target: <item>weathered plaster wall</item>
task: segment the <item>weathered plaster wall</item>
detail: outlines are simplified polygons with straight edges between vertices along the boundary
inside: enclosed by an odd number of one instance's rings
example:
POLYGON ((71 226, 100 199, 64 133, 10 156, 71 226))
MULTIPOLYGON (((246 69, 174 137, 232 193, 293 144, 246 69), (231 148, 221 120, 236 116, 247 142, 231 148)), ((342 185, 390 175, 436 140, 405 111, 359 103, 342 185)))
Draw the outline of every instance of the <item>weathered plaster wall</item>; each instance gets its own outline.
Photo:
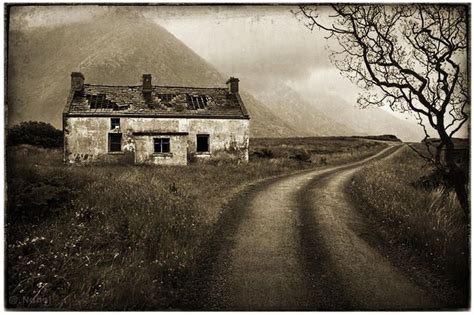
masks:
POLYGON ((187 136, 185 135, 157 136, 141 135, 139 136, 134 136, 135 142, 135 163, 140 164, 149 164, 172 165, 187 165, 187 136), (170 138, 170 153, 154 153, 154 138, 170 138))
MULTIPOLYGON (((125 152, 139 152, 143 149, 149 153, 149 143, 132 133, 137 132, 188 132, 187 141, 187 148, 177 139, 171 139, 172 146, 175 141, 179 142, 179 146, 176 146, 176 150, 187 151, 187 160, 192 159, 196 154, 196 134, 209 134, 210 158, 219 158, 222 152, 242 161, 248 161, 249 129, 249 120, 243 119, 195 119, 173 118, 148 118, 120 117, 120 129, 114 131, 123 133, 123 140, 122 147, 125 152), (140 144, 136 143, 139 138, 140 144)), ((66 117, 65 122, 65 160, 70 163, 101 159, 105 156, 109 159, 121 159, 120 154, 108 154, 108 134, 111 130, 111 119, 104 117, 66 117)), ((158 163, 169 163, 167 159, 153 159, 158 163)), ((182 164, 182 158, 180 153, 176 164, 182 164)), ((142 156, 134 158, 138 162, 144 160, 142 156)), ((173 151, 173 155, 179 153, 173 151)))
POLYGON ((196 154, 197 134, 209 134, 209 146, 210 158, 219 158, 219 154, 225 152, 233 155, 237 158, 243 161, 248 161, 249 131, 249 120, 222 120, 216 119, 212 120, 208 119, 193 119, 182 121, 180 127, 189 132, 188 141, 188 155, 191 157, 196 154))
POLYGON ((89 118, 69 118, 64 121, 65 153, 65 160, 70 163, 93 160, 105 153, 108 152, 108 143, 107 134, 110 129, 110 120, 89 118))

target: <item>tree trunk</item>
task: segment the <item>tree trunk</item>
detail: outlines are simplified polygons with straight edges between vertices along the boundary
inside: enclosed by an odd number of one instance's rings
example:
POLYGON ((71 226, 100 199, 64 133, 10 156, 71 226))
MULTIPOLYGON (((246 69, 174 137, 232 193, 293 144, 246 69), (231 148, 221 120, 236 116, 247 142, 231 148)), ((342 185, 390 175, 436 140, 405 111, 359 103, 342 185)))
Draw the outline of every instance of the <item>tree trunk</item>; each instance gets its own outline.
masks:
POLYGON ((448 179, 453 186, 460 204, 465 213, 467 214, 469 210, 468 199, 466 170, 463 170, 460 166, 456 165, 455 160, 455 154, 453 150, 447 148, 445 152, 445 158, 448 174, 448 179))
POLYGON ((447 178, 450 183, 454 188, 459 202, 466 216, 470 215, 469 214, 469 206, 468 199, 467 182, 468 178, 467 174, 467 170, 462 169, 462 167, 456 164, 456 157, 454 148, 454 144, 452 140, 448 135, 444 129, 443 125, 438 126, 438 132, 440 136, 440 139, 443 144, 440 149, 444 147, 445 150, 444 155, 444 161, 446 166, 447 174, 447 178))

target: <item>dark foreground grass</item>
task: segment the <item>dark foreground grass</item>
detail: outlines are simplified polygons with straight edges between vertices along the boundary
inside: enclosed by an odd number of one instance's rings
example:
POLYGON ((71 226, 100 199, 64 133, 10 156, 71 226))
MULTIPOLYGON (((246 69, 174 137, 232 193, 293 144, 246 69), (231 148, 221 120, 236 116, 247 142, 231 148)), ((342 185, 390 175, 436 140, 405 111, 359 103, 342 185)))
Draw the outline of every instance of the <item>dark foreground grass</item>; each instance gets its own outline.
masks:
MULTIPOLYGON (((191 165, 184 167, 160 167, 121 165, 83 166, 69 167, 62 165, 61 151, 25 146, 10 147, 7 152, 8 201, 7 224, 7 308, 44 308, 86 310, 137 310, 179 308, 183 303, 182 298, 189 275, 198 272, 201 245, 208 240, 222 213, 223 206, 249 183, 273 176, 319 166, 296 158, 253 158, 249 164, 212 163, 191 165)), ((362 147, 351 155, 354 160, 379 151, 384 145, 378 144, 362 147)), ((336 144, 333 152, 326 152, 326 157, 331 163, 346 162, 347 156, 336 158, 341 143, 336 144)))
POLYGON ((383 243, 382 249, 388 249, 385 253, 390 256, 414 278, 422 284, 432 289, 446 307, 467 307, 469 290, 469 222, 465 217, 453 190, 437 185, 422 185, 421 183, 431 178, 435 170, 409 148, 406 147, 388 159, 370 164, 364 168, 353 177, 350 189, 353 197, 358 203, 362 212, 368 217, 383 243))

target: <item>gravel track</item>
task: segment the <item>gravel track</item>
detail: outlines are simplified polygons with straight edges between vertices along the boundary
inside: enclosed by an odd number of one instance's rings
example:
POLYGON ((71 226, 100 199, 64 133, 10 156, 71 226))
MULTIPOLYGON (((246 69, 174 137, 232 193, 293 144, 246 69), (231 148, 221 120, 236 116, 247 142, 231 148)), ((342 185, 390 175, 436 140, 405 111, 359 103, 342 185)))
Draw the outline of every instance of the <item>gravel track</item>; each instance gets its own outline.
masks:
POLYGON ((213 241, 210 252, 214 252, 211 268, 202 271, 210 274, 200 283, 206 286, 201 293, 202 308, 214 310, 373 310, 430 309, 436 307, 427 293, 415 285, 400 271, 361 238, 359 233, 370 233, 370 229, 352 206, 344 191, 345 186, 353 173, 371 160, 384 158, 396 151, 399 146, 388 148, 373 156, 361 161, 339 166, 302 172, 262 183, 234 202, 233 210, 228 212, 228 230, 225 219, 222 223, 221 231, 213 241))

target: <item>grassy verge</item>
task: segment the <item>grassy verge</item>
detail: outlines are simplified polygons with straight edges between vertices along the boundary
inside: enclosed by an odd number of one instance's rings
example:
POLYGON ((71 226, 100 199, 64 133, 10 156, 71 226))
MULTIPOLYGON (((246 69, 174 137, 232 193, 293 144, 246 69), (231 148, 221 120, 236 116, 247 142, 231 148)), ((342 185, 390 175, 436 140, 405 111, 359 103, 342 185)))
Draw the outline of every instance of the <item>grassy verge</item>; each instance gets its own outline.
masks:
POLYGON ((376 141, 372 141, 363 138, 347 137, 310 137, 306 138, 287 138, 283 139, 277 138, 263 138, 251 139, 251 156, 255 158, 263 158, 306 161, 316 165, 324 166, 325 165, 336 165, 345 163, 366 157, 386 146, 388 142, 376 141))
POLYGON ((350 188, 354 200, 360 205, 360 209, 369 219, 383 242, 382 248, 388 249, 384 253, 397 260, 400 266, 404 268, 420 282, 439 292, 444 304, 451 307, 466 307, 469 282, 469 226, 458 203, 454 191, 438 185, 423 185, 422 183, 431 178, 434 170, 412 150, 407 147, 388 159, 373 163, 364 168, 353 177, 350 188))
MULTIPOLYGON (((23 145, 10 148, 7 153, 8 200, 7 225, 7 291, 8 307, 27 308, 88 309, 129 310, 161 309, 179 307, 187 276, 200 268, 196 263, 202 243, 207 241, 221 215, 223 205, 246 185, 261 179, 319 166, 306 160, 280 157, 254 157, 249 164, 241 165, 223 163, 193 164, 186 167, 158 167, 122 165, 67 167, 62 164, 60 151, 23 145)), ((382 148, 383 144, 367 145, 365 140, 351 156, 356 159, 372 154, 382 148)), ((333 152, 327 151, 325 157, 331 164, 345 162, 348 157, 340 153, 342 143, 336 143, 333 152)), ((350 139, 348 146, 354 147, 354 141, 350 139)))

